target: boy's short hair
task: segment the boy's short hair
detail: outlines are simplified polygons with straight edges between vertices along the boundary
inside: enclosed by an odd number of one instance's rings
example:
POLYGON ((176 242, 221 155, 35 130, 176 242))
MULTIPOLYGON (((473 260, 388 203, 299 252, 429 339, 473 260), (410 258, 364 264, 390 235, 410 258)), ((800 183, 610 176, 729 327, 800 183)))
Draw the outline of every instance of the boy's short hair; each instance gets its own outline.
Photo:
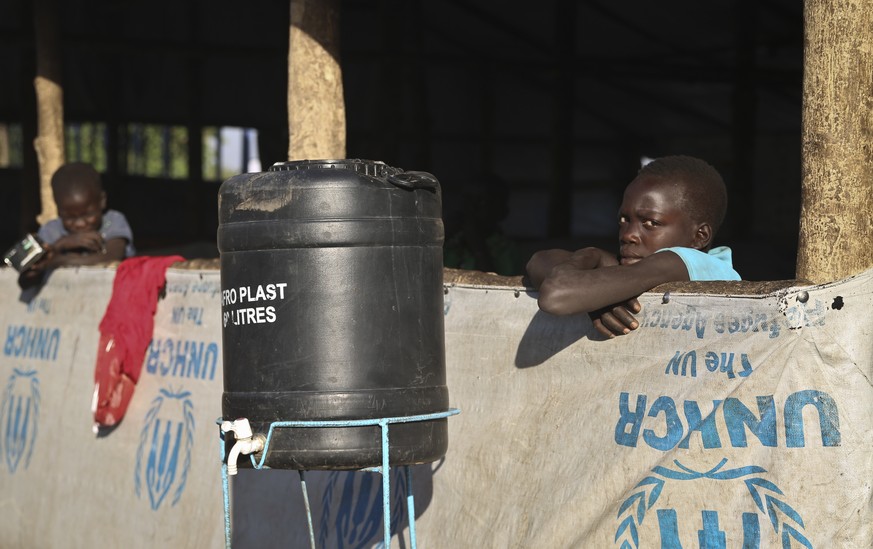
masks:
POLYGON ((51 185, 54 196, 57 197, 78 191, 85 192, 94 192, 99 195, 103 190, 101 178, 99 172, 90 164, 82 162, 73 162, 62 165, 53 175, 51 179, 51 185))
POLYGON ((724 219, 727 207, 727 192, 725 184, 721 176, 713 166, 698 158, 682 155, 660 157, 642 167, 638 173, 637 178, 644 175, 673 181, 683 186, 684 203, 680 205, 695 222, 707 222, 712 226, 713 235, 717 232, 724 219))

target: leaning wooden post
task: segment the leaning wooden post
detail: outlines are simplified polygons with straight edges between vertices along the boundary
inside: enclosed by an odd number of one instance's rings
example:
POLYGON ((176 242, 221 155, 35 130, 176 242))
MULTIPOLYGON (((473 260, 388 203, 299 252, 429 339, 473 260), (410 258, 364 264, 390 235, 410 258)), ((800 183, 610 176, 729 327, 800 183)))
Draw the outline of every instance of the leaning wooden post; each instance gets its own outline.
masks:
POLYGON ((802 200, 796 277, 817 282, 834 281, 873 267, 873 87, 873 0, 805 0, 805 61, 803 87, 802 170, 802 200))
POLYGON ((292 0, 289 48, 288 118, 289 122, 289 160, 314 159, 340 159, 346 156, 346 125, 341 68, 339 62, 339 0, 292 0))
POLYGON ((36 76, 34 82, 37 99, 37 136, 34 141, 39 166, 41 211, 37 218, 38 223, 43 224, 57 216, 57 210, 51 190, 50 181, 53 174, 65 161, 63 115, 63 90, 61 84, 61 63, 59 58, 57 8, 55 0, 36 0, 34 7, 34 18, 36 42, 36 76))

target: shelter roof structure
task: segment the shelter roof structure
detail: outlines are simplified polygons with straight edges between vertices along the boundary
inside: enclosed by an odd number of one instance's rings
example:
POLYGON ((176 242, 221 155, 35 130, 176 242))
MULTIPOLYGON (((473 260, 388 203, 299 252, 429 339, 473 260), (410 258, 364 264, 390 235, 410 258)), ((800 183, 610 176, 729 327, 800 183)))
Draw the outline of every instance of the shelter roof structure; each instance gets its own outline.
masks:
MULTIPOLYGON (((447 213, 456 209, 464 190, 485 174, 498 176, 511 191, 506 230, 520 240, 568 242, 588 236, 602 237, 619 194, 644 157, 683 153, 706 158, 722 172, 732 191, 732 205, 723 236, 730 241, 751 243, 766 235, 792 259, 799 212, 801 94, 803 31, 802 3, 785 0, 718 0, 704 3, 682 0, 665 3, 551 0, 540 2, 465 0, 339 0, 340 43, 347 117, 347 156, 380 160, 399 167, 434 172, 443 184, 447 213)), ((34 125, 35 20, 52 8, 57 15, 65 117, 68 122, 102 122, 113 133, 131 123, 185 127, 190 137, 205 127, 237 126, 257 129, 262 166, 285 159, 287 148, 287 85, 289 2, 276 0, 160 2, 130 1, 62 2, 13 0, 0 6, 0 124, 21 124, 25 142, 34 125)), ((216 181, 201 181, 195 169, 182 181, 134 176, 125 171, 122 142, 114 145, 105 175, 112 206, 128 212, 143 244, 159 246, 214 239, 216 181), (174 212, 156 224, 154 210, 174 212)), ((25 221, 7 221, 2 236, 11 241, 33 216, 35 175, 26 166, 0 169, 6 199, 25 221)), ((753 273, 763 278, 792 278, 787 264, 778 271, 753 273)))

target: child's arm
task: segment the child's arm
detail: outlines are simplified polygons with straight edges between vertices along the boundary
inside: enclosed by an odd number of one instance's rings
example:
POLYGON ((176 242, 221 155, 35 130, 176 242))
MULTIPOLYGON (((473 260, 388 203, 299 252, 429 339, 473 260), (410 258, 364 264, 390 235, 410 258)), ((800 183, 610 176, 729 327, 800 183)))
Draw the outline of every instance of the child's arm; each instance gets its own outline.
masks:
POLYGON ((572 261, 575 268, 582 270, 595 269, 612 265, 619 265, 616 255, 598 248, 590 247, 572 252, 560 249, 545 250, 536 252, 527 263, 526 270, 529 279, 534 288, 539 289, 543 283, 557 266, 572 261))
POLYGON ((43 283, 46 273, 46 267, 50 259, 51 253, 46 245, 43 245, 47 252, 44 256, 28 269, 20 273, 18 279, 18 284, 22 290, 41 285, 43 283))
POLYGON ((104 244, 104 240, 101 234, 96 231, 86 231, 88 232, 71 233, 60 237, 49 246, 55 257, 72 252, 81 253, 98 253, 102 251, 104 244))
POLYGON ((63 266, 77 266, 92 265, 104 262, 123 259, 125 255, 127 240, 123 238, 112 238, 103 242, 102 236, 99 241, 103 244, 96 252, 91 252, 86 246, 74 244, 83 242, 83 239, 70 239, 65 244, 70 248, 59 248, 57 242, 51 245, 43 244, 47 254, 30 268, 19 275, 18 284, 24 290, 42 284, 48 270, 63 266), (79 251, 69 251, 65 253, 61 250, 81 250, 79 251))
POLYGON ((73 266, 92 265, 105 262, 124 259, 127 242, 124 238, 111 238, 104 241, 101 235, 96 232, 70 234, 62 240, 58 240, 51 248, 51 255, 47 267, 54 268, 65 266, 73 266))
POLYGON ((545 279, 540 282, 538 304, 543 311, 558 315, 565 315, 596 311, 605 307, 627 301, 660 284, 672 281, 689 281, 687 269, 681 258, 674 253, 666 251, 653 254, 631 265, 618 265, 593 268, 582 258, 577 260, 576 256, 552 267, 545 279))
MULTIPOLYGON (((585 248, 574 253, 563 250, 547 250, 535 253, 527 265, 528 278, 535 287, 539 288, 555 267, 560 264, 571 261, 575 269, 585 270, 619 265, 618 258, 613 254, 597 248, 585 248)), ((609 338, 628 333, 639 325, 633 315, 640 311, 640 303, 633 298, 628 301, 606 307, 589 313, 594 327, 601 334, 609 338)))

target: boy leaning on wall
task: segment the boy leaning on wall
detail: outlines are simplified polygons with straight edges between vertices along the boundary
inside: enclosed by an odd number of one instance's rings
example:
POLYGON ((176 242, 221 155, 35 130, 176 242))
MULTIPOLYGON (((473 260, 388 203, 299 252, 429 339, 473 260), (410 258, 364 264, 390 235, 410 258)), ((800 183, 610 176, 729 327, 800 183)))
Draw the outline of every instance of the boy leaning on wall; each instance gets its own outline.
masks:
POLYGON ((53 174, 51 182, 53 194, 58 210, 58 218, 49 221, 40 227, 37 236, 47 253, 40 261, 20 275, 19 283, 22 288, 36 286, 42 282, 47 272, 62 266, 92 265, 103 262, 123 259, 135 255, 132 230, 125 216, 120 212, 107 208, 107 200, 100 175, 94 167, 86 163, 74 162, 63 165, 53 174))
POLYGON ((659 158, 644 166, 626 188, 618 214, 620 248, 618 254, 593 247, 572 251, 555 249, 536 252, 526 265, 529 281, 539 292, 538 303, 541 310, 558 315, 589 313, 597 331, 607 337, 626 334, 640 326, 634 316, 641 308, 637 298, 640 294, 666 282, 679 281, 740 280, 739 274, 733 269, 731 250, 725 246, 713 247, 714 237, 724 218, 727 205, 726 187, 720 175, 711 165, 697 158, 679 155, 659 158))

